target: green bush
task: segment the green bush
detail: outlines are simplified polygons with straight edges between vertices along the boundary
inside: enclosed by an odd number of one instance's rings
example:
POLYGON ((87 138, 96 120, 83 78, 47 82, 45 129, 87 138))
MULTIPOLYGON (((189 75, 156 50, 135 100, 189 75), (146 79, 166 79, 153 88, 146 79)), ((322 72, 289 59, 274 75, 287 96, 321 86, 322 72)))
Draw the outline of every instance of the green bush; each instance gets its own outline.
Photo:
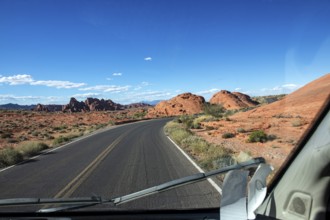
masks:
POLYGON ((214 117, 218 117, 216 118, 222 117, 225 112, 225 110, 222 105, 213 104, 207 103, 206 102, 203 108, 204 112, 206 115, 210 115, 214 117))
POLYGON ((64 136, 60 136, 56 138, 53 140, 53 145, 58 145, 65 142, 69 141, 69 138, 64 136))
POLYGON ((1 150, 0 151, 0 167, 4 167, 12 165, 20 162, 23 161, 23 156, 21 153, 14 149, 9 147, 6 147, 1 150))
POLYGON ((246 132, 244 128, 237 128, 237 132, 240 133, 245 133, 246 132))
POLYGON ((264 131, 260 130, 256 130, 258 131, 254 131, 249 135, 248 140, 248 142, 260 142, 262 143, 267 141, 267 135, 264 131))
POLYGON ((194 129, 201 129, 201 123, 195 122, 193 122, 192 127, 194 129))
POLYGON ((19 146, 18 146, 17 150, 21 152, 22 154, 22 155, 30 157, 36 155, 40 152, 48 148, 48 145, 44 143, 36 142, 28 142, 23 144, 19 146))
POLYGON ((224 133, 222 136, 222 138, 228 139, 226 138, 231 138, 235 137, 235 134, 231 133, 224 133))
POLYGON ((193 125, 194 117, 192 116, 187 115, 183 115, 179 117, 178 122, 183 124, 187 130, 188 129, 189 129, 193 127, 193 125))

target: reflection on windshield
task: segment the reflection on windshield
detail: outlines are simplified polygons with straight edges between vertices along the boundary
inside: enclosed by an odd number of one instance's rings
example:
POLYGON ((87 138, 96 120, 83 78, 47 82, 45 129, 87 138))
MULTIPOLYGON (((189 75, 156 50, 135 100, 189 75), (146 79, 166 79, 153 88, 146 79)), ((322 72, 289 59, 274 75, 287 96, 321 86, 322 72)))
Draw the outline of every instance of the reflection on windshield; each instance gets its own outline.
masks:
MULTIPOLYGON (((305 2, 295 1, 289 3, 266 1, 172 1, 127 0, 119 1, 55 1, 0 1, 0 61, 0 188, 0 201, 12 203, 12 207, 0 208, 1 212, 12 211, 62 209, 58 203, 52 206, 47 202, 64 201, 72 206, 96 204, 98 208, 109 208, 107 202, 198 173, 206 173, 240 164, 253 158, 263 157, 274 169, 267 181, 271 180, 313 121, 322 104, 329 98, 330 79, 328 58, 330 54, 328 1, 305 2), (29 206, 37 200, 39 205, 29 206), (18 203, 28 205, 21 208, 18 203)), ((111 208, 117 210, 219 208, 225 179, 224 173, 202 181, 162 192, 111 208)), ((250 170, 250 178, 255 173, 250 170)))

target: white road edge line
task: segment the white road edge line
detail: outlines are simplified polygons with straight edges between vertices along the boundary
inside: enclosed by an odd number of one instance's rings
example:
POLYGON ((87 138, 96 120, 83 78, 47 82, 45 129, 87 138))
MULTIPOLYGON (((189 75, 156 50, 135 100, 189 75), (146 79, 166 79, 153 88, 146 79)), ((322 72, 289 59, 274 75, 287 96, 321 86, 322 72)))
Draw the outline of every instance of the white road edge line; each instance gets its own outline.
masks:
MULTIPOLYGON (((172 139, 168 136, 167 137, 176 147, 188 160, 189 161, 190 161, 199 172, 204 173, 203 169, 200 168, 190 157, 190 156, 185 153, 172 139)), ((222 190, 211 178, 207 178, 207 180, 220 194, 221 196, 222 194, 222 190)))

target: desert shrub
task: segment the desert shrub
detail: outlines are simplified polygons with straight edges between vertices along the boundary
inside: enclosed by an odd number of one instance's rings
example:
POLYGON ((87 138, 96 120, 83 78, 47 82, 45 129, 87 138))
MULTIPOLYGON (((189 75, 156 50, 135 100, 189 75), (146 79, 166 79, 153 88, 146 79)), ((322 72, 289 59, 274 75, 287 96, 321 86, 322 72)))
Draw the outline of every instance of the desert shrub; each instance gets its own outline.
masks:
POLYGON ((231 133, 224 133, 222 136, 222 138, 228 139, 226 138, 231 138, 235 137, 235 134, 231 133))
POLYGON ((17 139, 11 138, 7 140, 7 143, 17 143, 19 141, 17 139))
POLYGON ((206 128, 205 126, 206 130, 212 130, 216 129, 212 126, 206 126, 206 128))
POLYGON ((38 131, 33 131, 31 134, 34 136, 37 136, 41 133, 38 131))
POLYGON ((28 142, 23 144, 19 146, 18 145, 18 149, 24 156, 28 156, 28 157, 36 155, 40 152, 48 148, 48 145, 44 143, 36 142, 28 142))
POLYGON ((271 141, 277 139, 277 136, 273 134, 271 134, 267 136, 267 140, 271 141))
POLYGON ((22 136, 19 137, 20 142, 21 141, 25 141, 29 139, 27 137, 22 135, 22 136))
POLYGON ((222 147, 218 145, 213 145, 213 143, 208 151, 208 154, 209 156, 202 159, 200 162, 201 167, 206 170, 212 170, 217 169, 231 165, 235 164, 236 163, 235 160, 232 155, 233 155, 233 152, 230 150, 222 147))
POLYGON ((107 126, 107 124, 97 124, 95 128, 95 130, 97 130, 101 128, 103 128, 107 126))
POLYGON ((243 128, 237 128, 237 132, 240 133, 245 133, 247 131, 243 128))
POLYGON ((138 112, 134 113, 133 118, 136 119, 141 119, 145 117, 147 113, 147 111, 142 111, 144 112, 138 112))
POLYGON ((248 138, 248 142, 262 142, 262 143, 267 141, 267 135, 264 131, 260 130, 256 130, 258 131, 253 131, 249 136, 248 138))
POLYGON ((173 140, 177 143, 181 144, 182 140, 183 140, 191 135, 191 133, 185 130, 181 129, 180 130, 176 130, 178 131, 172 133, 171 136, 173 140))
POLYGON ((207 103, 205 103, 203 108, 204 112, 206 115, 210 115, 214 117, 218 118, 222 117, 225 111, 225 110, 222 105, 213 104, 207 103))
POLYGON ((225 164, 231 164, 227 161, 232 161, 233 151, 225 148, 219 145, 213 144, 208 142, 202 138, 198 136, 193 135, 190 131, 186 130, 184 124, 173 121, 167 123, 164 129, 166 134, 168 135, 178 144, 200 164, 204 168, 208 170, 219 168, 225 164))
POLYGON ((201 123, 195 122, 193 122, 192 127, 194 129, 201 129, 201 123))
POLYGON ((14 149, 9 147, 6 147, 1 150, 0 151, 0 167, 4 167, 12 165, 20 162, 23 161, 23 155, 18 151, 14 149))
POLYGON ((61 125, 59 126, 53 127, 53 130, 56 131, 64 130, 68 128, 67 125, 63 124, 65 125, 61 125))
POLYGON ((228 117, 225 117, 225 121, 230 121, 232 120, 228 117))
POLYGON ((53 145, 58 145, 65 142, 69 141, 69 138, 64 136, 60 136, 56 138, 53 140, 53 145))
POLYGON ((5 132, 1 134, 1 138, 11 138, 12 137, 12 133, 5 132))
POLYGON ((194 116, 184 115, 183 115, 179 117, 179 122, 180 122, 184 125, 186 129, 188 129, 192 128, 194 119, 194 116))
POLYGON ((303 124, 302 120, 298 118, 299 119, 294 119, 291 123, 293 127, 299 127, 303 125, 303 124))
POLYGON ((200 116, 193 121, 202 122, 206 122, 217 121, 219 120, 215 117, 211 115, 204 115, 200 116))
POLYGON ((223 115, 223 116, 228 117, 237 113, 238 112, 240 111, 236 109, 232 109, 234 110, 226 110, 223 115))

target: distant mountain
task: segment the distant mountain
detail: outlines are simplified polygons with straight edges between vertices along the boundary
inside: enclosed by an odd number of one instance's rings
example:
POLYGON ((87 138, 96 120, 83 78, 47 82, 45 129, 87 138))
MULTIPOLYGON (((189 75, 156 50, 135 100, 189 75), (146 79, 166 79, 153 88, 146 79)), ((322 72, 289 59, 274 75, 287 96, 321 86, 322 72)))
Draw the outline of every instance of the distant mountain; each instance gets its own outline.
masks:
POLYGON ((142 103, 133 103, 126 105, 123 106, 127 109, 136 108, 138 108, 151 107, 152 105, 146 103, 140 102, 142 103))
POLYGON ((0 109, 9 110, 30 110, 35 108, 37 106, 35 105, 22 105, 10 103, 6 104, 0 105, 0 109))
POLYGON ((165 100, 153 100, 151 101, 143 101, 140 103, 148 104, 152 106, 154 106, 163 101, 165 100))
MULTIPOLYGON (((12 103, 0 105, 0 109, 9 110, 29 110, 41 112, 41 111, 48 112, 54 112, 58 111, 69 112, 77 112, 98 111, 106 111, 110 110, 111 111, 128 109, 133 108, 137 108, 150 107, 153 105, 145 102, 127 104, 129 105, 123 105, 116 103, 109 99, 108 100, 93 98, 88 98, 84 101, 79 102, 75 98, 71 98, 68 104, 64 105, 53 105, 55 104, 47 105, 40 104, 26 105, 21 105, 12 103)), ((153 101, 153 103, 157 103, 160 101, 153 101)))

